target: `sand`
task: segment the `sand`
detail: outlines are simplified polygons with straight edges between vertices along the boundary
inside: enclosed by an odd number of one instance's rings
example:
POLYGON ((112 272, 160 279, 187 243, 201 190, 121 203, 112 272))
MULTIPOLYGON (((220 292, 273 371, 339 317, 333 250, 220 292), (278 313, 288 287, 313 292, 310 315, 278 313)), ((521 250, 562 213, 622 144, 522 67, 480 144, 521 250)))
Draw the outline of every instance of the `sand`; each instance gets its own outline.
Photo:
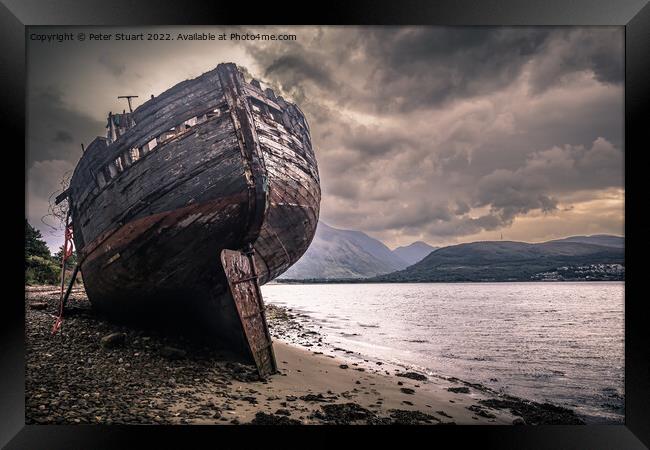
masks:
MULTIPOLYGON (((514 416, 508 412, 484 409, 490 417, 481 416, 466 408, 473 406, 483 409, 476 401, 489 397, 479 391, 472 390, 467 394, 448 392, 447 387, 457 387, 463 385, 437 379, 418 381, 383 373, 383 369, 363 368, 349 361, 323 353, 319 354, 275 340, 274 347, 280 373, 271 377, 267 383, 257 382, 234 382, 231 387, 236 394, 256 401, 240 400, 235 403, 236 409, 232 411, 224 411, 224 416, 245 423, 251 421, 259 411, 272 414, 279 410, 287 410, 291 417, 307 424, 323 423, 312 416, 323 404, 353 402, 373 412, 381 417, 390 417, 391 410, 421 411, 432 416, 431 423, 482 424, 512 424, 514 416), (321 394, 327 401, 306 401, 299 398, 310 394, 321 394), (401 388, 412 389, 414 394, 404 393, 401 388), (345 364, 349 368, 340 368, 345 364)), ((195 423, 212 423, 214 421, 198 419, 195 423)), ((212 398, 208 396, 208 400, 219 401, 217 397, 212 398)))
POLYGON ((454 378, 411 372, 405 367, 393 366, 384 361, 364 360, 362 355, 328 345, 316 326, 291 310, 267 305, 267 315, 279 371, 266 380, 260 380, 254 367, 229 353, 153 330, 135 329, 108 322, 94 314, 82 287, 75 288, 62 328, 54 337, 50 333, 57 307, 58 290, 55 286, 26 288, 26 423, 31 424, 317 424, 478 424, 493 425, 517 423, 521 424, 582 423, 572 411, 551 405, 531 402, 501 394, 482 386, 454 378), (109 336, 119 336, 114 345, 105 345, 109 336))

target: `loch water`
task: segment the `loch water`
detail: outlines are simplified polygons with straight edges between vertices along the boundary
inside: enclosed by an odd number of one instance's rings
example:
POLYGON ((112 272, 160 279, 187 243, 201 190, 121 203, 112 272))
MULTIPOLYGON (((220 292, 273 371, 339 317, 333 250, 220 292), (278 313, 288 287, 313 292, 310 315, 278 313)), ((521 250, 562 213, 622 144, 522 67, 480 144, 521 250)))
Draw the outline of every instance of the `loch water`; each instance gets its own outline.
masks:
POLYGON ((425 283, 391 284, 269 284, 261 288, 266 302, 290 308, 318 326, 325 342, 372 358, 422 370, 432 375, 451 376, 530 400, 553 403, 573 409, 589 423, 621 423, 624 418, 624 282, 523 282, 519 283, 425 283))

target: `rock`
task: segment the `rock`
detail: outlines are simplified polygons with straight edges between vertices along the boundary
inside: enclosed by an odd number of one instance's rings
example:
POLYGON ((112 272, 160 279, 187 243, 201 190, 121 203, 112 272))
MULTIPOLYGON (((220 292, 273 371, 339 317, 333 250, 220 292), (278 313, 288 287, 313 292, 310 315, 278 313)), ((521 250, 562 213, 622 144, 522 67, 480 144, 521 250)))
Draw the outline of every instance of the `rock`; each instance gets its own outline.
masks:
POLYGON ((403 393, 412 395, 415 394, 415 390, 410 388, 400 388, 400 391, 403 393))
POLYGON ((325 414, 318 412, 314 413, 314 417, 329 423, 342 425, 349 424, 353 422, 363 421, 369 424, 376 424, 385 423, 386 421, 377 417, 375 413, 355 403, 349 402, 351 403, 339 404, 333 404, 323 405, 321 408, 325 414))
POLYGON ((496 416, 488 412, 483 408, 477 405, 472 405, 466 408, 471 411, 472 411, 477 415, 486 418, 495 418, 496 416))
POLYGON ((48 307, 48 303, 46 302, 32 302, 30 303, 29 304, 30 308, 36 310, 42 310, 47 308, 48 307))
POLYGON ((447 388, 447 391, 455 393, 469 393, 469 388, 465 387, 449 387, 451 388, 447 388))
POLYGON ((403 425, 412 425, 422 423, 427 423, 440 422, 440 420, 433 416, 419 411, 415 411, 396 409, 390 409, 389 412, 394 424, 403 425))
POLYGON ((348 369, 349 366, 346 364, 342 364, 338 366, 342 369, 348 369))
POLYGON ((100 342, 101 346, 108 349, 120 347, 124 346, 126 339, 126 334, 121 332, 115 332, 117 333, 112 333, 105 336, 101 338, 100 342))
POLYGON ((302 423, 300 421, 281 415, 269 414, 262 412, 257 412, 255 418, 249 423, 255 425, 299 425, 302 423))
POLYGON ((407 378, 419 381, 425 381, 428 379, 425 375, 414 372, 406 372, 402 373, 397 373, 396 376, 400 377, 407 378))
POLYGON ((160 355, 168 359, 174 360, 183 358, 187 355, 185 350, 169 346, 165 346, 160 349, 160 355))
POLYGON ((403 384, 403 382, 399 381, 396 383, 400 386, 404 385, 403 384))
POLYGON ((512 422, 513 425, 526 425, 526 422, 521 418, 515 418, 512 422))
POLYGON ((329 399, 323 396, 324 395, 320 393, 316 395, 312 394, 308 394, 304 396, 301 396, 300 399, 304 401, 317 402, 326 402, 330 401, 329 399))
POLYGON ((478 400, 480 404, 489 408, 498 409, 509 409, 512 414, 517 416, 521 416, 527 425, 547 425, 561 424, 565 425, 584 424, 585 422, 575 414, 573 410, 547 403, 542 404, 535 402, 523 400, 513 396, 505 396, 502 398, 494 399, 478 400))
POLYGON ((290 411, 286 409, 280 408, 274 413, 277 415, 289 416, 291 415, 290 411))

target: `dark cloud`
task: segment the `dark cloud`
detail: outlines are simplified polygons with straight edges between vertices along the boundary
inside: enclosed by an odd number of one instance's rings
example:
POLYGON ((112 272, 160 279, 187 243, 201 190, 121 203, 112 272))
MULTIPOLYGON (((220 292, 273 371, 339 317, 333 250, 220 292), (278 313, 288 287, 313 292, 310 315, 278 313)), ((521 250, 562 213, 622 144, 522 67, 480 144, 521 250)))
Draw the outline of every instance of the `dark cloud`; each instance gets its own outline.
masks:
POLYGON ((370 39, 367 51, 378 63, 373 74, 372 82, 382 90, 401 98, 398 105, 402 110, 442 104, 454 99, 470 97, 503 88, 518 77, 523 67, 544 44, 548 38, 549 31, 541 29, 462 28, 416 28, 411 30, 383 29, 376 30, 370 39))
MULTIPOLYGON (((297 33, 297 41, 262 41, 221 44, 175 43, 161 47, 145 43, 120 53, 113 43, 98 43, 76 64, 89 72, 62 72, 57 79, 46 69, 36 71, 29 101, 30 159, 34 174, 56 174, 79 159, 78 144, 104 132, 104 121, 90 117, 77 106, 89 100, 89 93, 109 91, 94 108, 105 112, 115 107, 113 91, 128 81, 130 89, 158 93, 179 81, 199 74, 222 61, 234 61, 246 69, 246 78, 254 77, 300 105, 309 120, 320 171, 323 194, 321 217, 331 225, 367 231, 389 243, 406 244, 419 239, 435 244, 485 236, 489 232, 520 229, 520 239, 529 240, 558 233, 614 232, 622 224, 623 154, 623 32, 621 28, 526 27, 279 27, 265 31, 297 33), (67 84, 74 75, 86 89, 81 93, 67 84)), ((57 183, 54 175, 47 175, 43 187, 36 183, 30 188, 41 197, 57 183)), ((62 59, 41 54, 38 62, 55 69, 62 59)))
POLYGON ((56 160, 63 160, 76 163, 81 155, 80 143, 89 143, 96 136, 104 133, 104 122, 95 119, 70 107, 64 102, 63 95, 59 89, 50 85, 46 87, 35 87, 28 97, 28 106, 29 110, 27 126, 28 130, 29 160, 30 165, 37 161, 56 160))
POLYGON ((413 146, 414 140, 407 133, 401 132, 403 130, 387 130, 383 127, 375 126, 370 127, 363 125, 352 128, 351 126, 346 138, 348 147, 359 152, 367 157, 376 157, 393 152, 400 151, 413 146))
POLYGON ((73 141, 71 134, 64 130, 57 130, 57 131, 53 139, 54 142, 68 143, 73 141))
POLYGON ((293 85, 297 85, 307 80, 310 80, 325 88, 332 88, 334 84, 330 74, 325 70, 323 65, 318 65, 317 61, 308 61, 296 55, 282 55, 273 60, 265 69, 265 76, 274 75, 280 77, 284 80, 282 86, 288 89, 293 85))
POLYGON ((126 64, 120 61, 114 56, 108 53, 102 53, 98 58, 98 62, 114 76, 119 77, 125 73, 126 69, 126 64))
POLYGON ((346 40, 329 37, 333 32, 319 33, 311 46, 295 45, 289 50, 284 46, 250 46, 248 50, 262 65, 265 75, 280 80, 286 91, 296 90, 304 96, 303 82, 311 81, 323 89, 335 89, 332 93, 340 104, 347 105, 354 103, 379 110, 393 110, 405 111, 432 106, 442 107, 451 101, 489 93, 508 87, 527 69, 531 70, 531 87, 537 94, 556 84, 564 76, 589 69, 599 81, 620 84, 623 79, 623 44, 621 28, 578 29, 541 27, 533 28, 478 27, 370 27, 346 30, 346 40), (356 76, 363 77, 363 83, 351 88, 345 77, 356 76))
POLYGON ((595 29, 569 28, 556 33, 549 38, 544 50, 534 61, 531 68, 531 86, 536 94, 561 83, 564 76, 583 71, 588 71, 593 73, 594 78, 603 83, 620 84, 624 81, 624 42, 622 38, 622 29, 617 27, 595 29))

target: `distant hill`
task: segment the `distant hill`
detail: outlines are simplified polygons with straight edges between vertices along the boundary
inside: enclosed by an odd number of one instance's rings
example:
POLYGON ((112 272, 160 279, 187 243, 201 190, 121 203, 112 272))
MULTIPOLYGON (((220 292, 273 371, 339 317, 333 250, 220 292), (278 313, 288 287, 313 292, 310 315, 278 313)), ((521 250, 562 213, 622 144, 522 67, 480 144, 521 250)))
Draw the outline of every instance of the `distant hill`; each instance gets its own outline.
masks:
POLYGON ((539 279, 622 279, 624 275, 624 247, 609 245, 598 245, 582 242, 574 242, 569 238, 567 239, 534 244, 508 241, 489 241, 469 243, 440 248, 427 256, 421 261, 405 269, 373 278, 372 281, 387 281, 391 282, 408 281, 520 281, 539 279))
POLYGON ((398 247, 393 250, 393 254, 395 254, 409 265, 412 265, 420 261, 425 257, 438 248, 421 241, 417 241, 407 246, 398 247))
POLYGON ((409 265, 381 242, 359 231, 337 229, 319 221, 314 238, 309 248, 300 260, 278 278, 283 279, 322 279, 345 278, 363 278, 393 272, 404 268, 409 265))
POLYGON ((573 236, 562 239, 554 240, 548 242, 572 242, 583 243, 607 246, 624 248, 625 238, 621 236, 608 235, 600 234, 601 235, 577 236, 573 236))

